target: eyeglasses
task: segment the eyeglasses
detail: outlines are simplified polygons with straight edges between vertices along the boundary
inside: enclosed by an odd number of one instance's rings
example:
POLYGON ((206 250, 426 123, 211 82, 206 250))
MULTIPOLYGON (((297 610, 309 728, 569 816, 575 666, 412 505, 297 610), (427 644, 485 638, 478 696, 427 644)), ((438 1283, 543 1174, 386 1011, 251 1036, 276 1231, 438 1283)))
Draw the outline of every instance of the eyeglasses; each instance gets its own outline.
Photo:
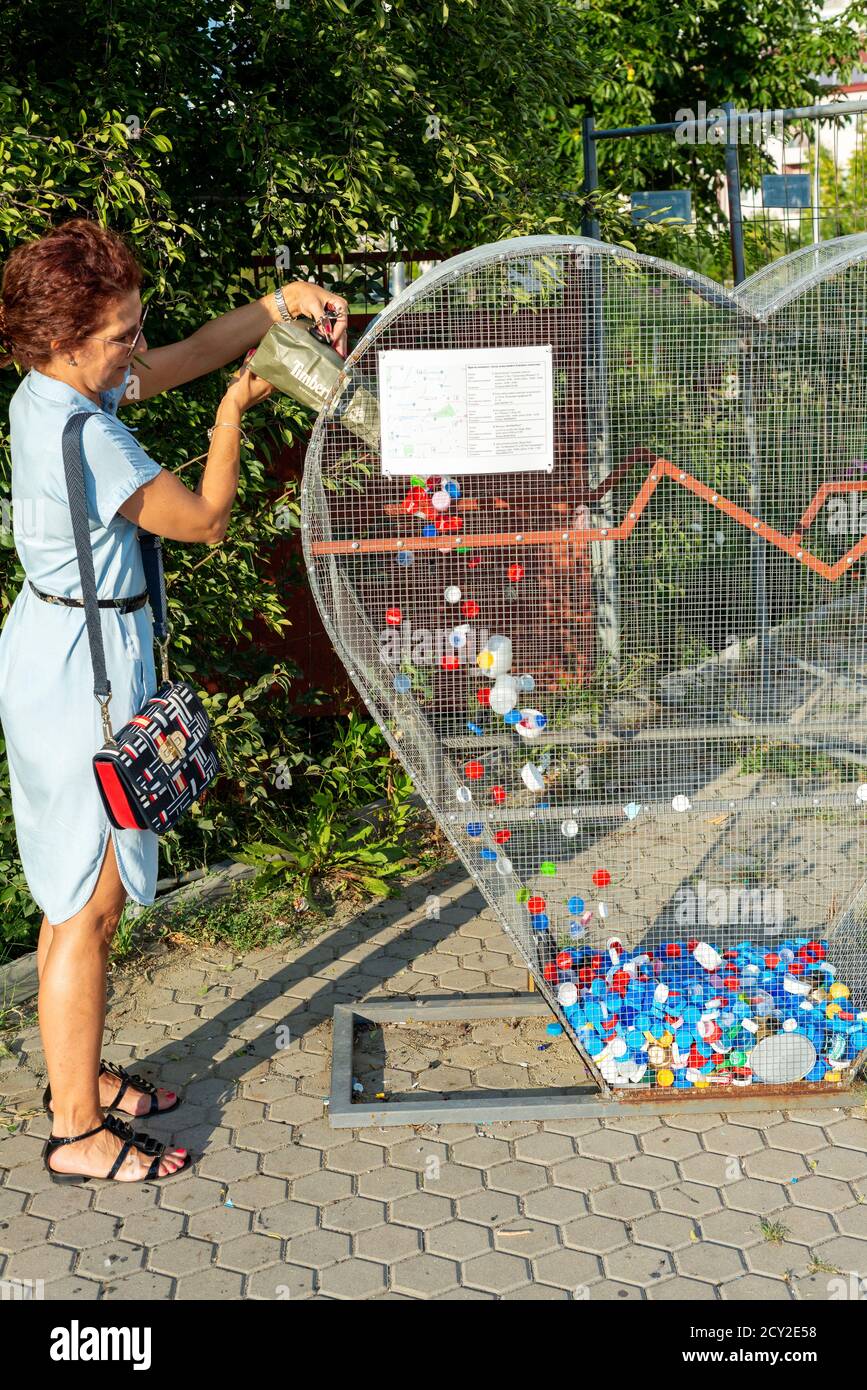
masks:
POLYGON ((143 312, 138 329, 131 343, 123 340, 118 340, 92 335, 85 335, 91 340, 99 341, 123 347, 127 349, 128 358, 131 359, 133 354, 141 339, 146 318, 150 307, 150 303, 143 312))

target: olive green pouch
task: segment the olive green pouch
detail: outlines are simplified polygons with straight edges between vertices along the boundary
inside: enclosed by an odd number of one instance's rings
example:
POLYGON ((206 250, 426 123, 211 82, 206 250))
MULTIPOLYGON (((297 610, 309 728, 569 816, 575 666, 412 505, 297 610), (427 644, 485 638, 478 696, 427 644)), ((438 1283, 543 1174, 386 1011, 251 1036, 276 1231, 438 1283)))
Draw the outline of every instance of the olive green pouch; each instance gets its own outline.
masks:
MULTIPOLYGON (((343 368, 343 360, 332 348, 312 337, 309 331, 310 321, 305 320, 309 326, 304 328, 299 321, 275 323, 266 333, 249 364, 252 371, 304 406, 318 412, 343 368)), ((375 398, 363 388, 355 389, 348 379, 333 405, 334 415, 350 430, 375 449, 379 447, 380 439, 379 409, 375 398)))

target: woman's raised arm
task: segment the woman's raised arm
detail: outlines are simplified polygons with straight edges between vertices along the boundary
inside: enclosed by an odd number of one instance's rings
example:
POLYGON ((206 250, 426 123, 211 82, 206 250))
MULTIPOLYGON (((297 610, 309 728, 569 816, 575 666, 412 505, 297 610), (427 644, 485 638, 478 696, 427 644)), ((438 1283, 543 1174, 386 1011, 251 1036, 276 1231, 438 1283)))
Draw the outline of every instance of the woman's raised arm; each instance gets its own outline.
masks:
MULTIPOLYGON (((259 343, 270 326, 282 317, 273 293, 210 320, 188 337, 178 342, 135 354, 132 365, 133 384, 119 403, 119 409, 125 404, 150 398, 225 366, 259 343)), ((288 313, 319 320, 328 307, 339 312, 331 341, 340 356, 346 356, 347 315, 348 307, 344 299, 317 285, 303 281, 294 281, 282 288, 288 313)))

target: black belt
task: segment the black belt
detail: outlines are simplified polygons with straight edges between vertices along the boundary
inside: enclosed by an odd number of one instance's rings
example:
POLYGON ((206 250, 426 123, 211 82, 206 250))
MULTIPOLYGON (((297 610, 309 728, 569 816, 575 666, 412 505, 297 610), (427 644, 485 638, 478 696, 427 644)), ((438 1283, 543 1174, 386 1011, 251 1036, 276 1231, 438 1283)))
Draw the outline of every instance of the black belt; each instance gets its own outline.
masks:
MULTIPOLYGON (((98 607, 115 609, 122 613, 128 613, 136 611, 144 606, 148 598, 147 592, 138 595, 124 598, 98 600, 98 607)), ((77 608, 83 608, 85 604, 81 600, 50 594, 40 590, 28 579, 29 585, 33 592, 42 600, 48 603, 77 608)))

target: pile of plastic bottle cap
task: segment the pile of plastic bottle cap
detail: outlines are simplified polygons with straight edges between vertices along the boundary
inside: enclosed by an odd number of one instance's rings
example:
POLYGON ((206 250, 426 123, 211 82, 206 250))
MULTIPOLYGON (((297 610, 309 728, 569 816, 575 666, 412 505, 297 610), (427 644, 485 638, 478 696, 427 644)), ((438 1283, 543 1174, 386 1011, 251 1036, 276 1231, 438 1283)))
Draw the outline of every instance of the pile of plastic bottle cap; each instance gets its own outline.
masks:
POLYGON ((691 1088, 795 1082, 840 1083, 867 1043, 867 1012, 854 1008, 848 986, 836 978, 825 941, 796 937, 767 950, 748 940, 720 952, 704 941, 667 942, 653 951, 627 952, 613 936, 604 948, 566 947, 543 970, 579 1043, 609 1084, 691 1088), (774 1038, 771 1052, 759 1050, 767 1038, 774 1038))

